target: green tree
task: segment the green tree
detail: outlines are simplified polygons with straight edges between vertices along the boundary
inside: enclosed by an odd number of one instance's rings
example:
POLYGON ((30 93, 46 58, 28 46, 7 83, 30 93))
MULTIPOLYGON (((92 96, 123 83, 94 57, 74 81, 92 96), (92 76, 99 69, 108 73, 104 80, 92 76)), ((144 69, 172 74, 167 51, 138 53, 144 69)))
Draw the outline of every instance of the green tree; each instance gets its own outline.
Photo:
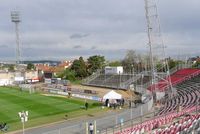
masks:
POLYGON ((91 75, 92 73, 97 71, 99 69, 103 69, 101 68, 105 66, 105 57, 103 56, 97 55, 93 55, 95 56, 92 56, 87 59, 88 63, 88 70, 91 75))
POLYGON ((34 64, 30 63, 28 63, 27 66, 27 70, 35 70, 35 68, 34 64))
POLYGON ((71 81, 75 81, 76 80, 75 73, 73 70, 66 68, 62 73, 58 74, 57 78, 58 77, 64 79, 70 80, 71 81))
POLYGON ((122 65, 121 61, 113 61, 108 64, 108 65, 112 67, 122 66, 122 65))
POLYGON ((177 66, 177 62, 174 60, 170 58, 168 61, 169 69, 171 69, 177 66))
POLYGON ((81 57, 77 60, 74 60, 73 65, 72 63, 71 70, 73 70, 75 72, 75 76, 79 78, 85 78, 87 75, 87 70, 86 65, 83 59, 83 57, 81 57))
POLYGON ((10 71, 14 71, 15 67, 14 65, 8 65, 8 70, 10 71))
MULTIPOLYGON (((182 64, 184 62, 177 60, 175 60, 170 57, 165 60, 168 62, 169 71, 170 70, 178 66, 178 64, 182 64)), ((160 63, 156 65, 158 66, 157 67, 159 71, 165 71, 163 72, 167 71, 167 66, 162 66, 162 64, 160 63)))
POLYGON ((200 68, 200 61, 197 61, 197 63, 196 61, 192 67, 196 68, 200 68))
POLYGON ((137 69, 135 68, 137 68, 137 63, 138 57, 135 51, 133 50, 128 50, 126 53, 126 55, 124 59, 123 58, 122 63, 124 70, 124 71, 128 72, 132 72, 133 68, 137 69))

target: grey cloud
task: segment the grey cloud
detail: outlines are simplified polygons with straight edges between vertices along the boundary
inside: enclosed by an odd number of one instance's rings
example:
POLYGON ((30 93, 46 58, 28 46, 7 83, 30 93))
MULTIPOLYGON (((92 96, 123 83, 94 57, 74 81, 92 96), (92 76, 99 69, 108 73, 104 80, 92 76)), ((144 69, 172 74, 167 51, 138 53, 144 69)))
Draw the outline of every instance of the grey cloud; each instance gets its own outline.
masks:
POLYGON ((92 46, 91 49, 94 50, 98 48, 96 46, 92 46))
POLYGON ((0 48, 8 48, 8 46, 6 45, 0 45, 0 48))
POLYGON ((74 34, 70 36, 70 39, 77 39, 84 38, 90 35, 88 34, 74 34))
MULTIPOLYGON (((119 58, 126 52, 119 50, 128 49, 133 49, 137 51, 143 51, 148 50, 147 43, 146 25, 144 5, 144 0, 77 0, 28 0, 5 0, 0 5, 0 18, 2 18, 0 25, 1 32, 0 33, 0 45, 5 45, 10 48, 6 48, 0 49, 0 58, 8 58, 15 49, 15 36, 14 25, 10 20, 10 11, 18 7, 21 13, 21 17, 22 21, 19 28, 20 32, 20 39, 24 57, 34 57, 45 54, 49 57, 73 57, 79 55, 87 56, 91 54, 105 54, 108 58, 112 57, 119 58), (71 52, 73 48, 73 55, 71 52), (90 35, 84 34, 89 33, 90 35)), ((199 36, 200 22, 200 10, 199 6, 200 2, 199 0, 179 0, 177 1, 171 0, 165 1, 158 1, 158 8, 164 40, 169 54, 173 52, 175 53, 179 50, 194 52, 200 49, 198 44, 200 44, 199 36)))
POLYGON ((90 56, 98 54, 99 55, 103 55, 108 59, 120 59, 124 57, 126 51, 125 49, 117 50, 93 50, 93 51, 85 49, 84 50, 78 49, 72 49, 74 48, 68 50, 70 51, 66 52, 66 50, 59 50, 59 52, 54 50, 55 49, 48 49, 48 51, 47 51, 44 49, 41 50, 44 52, 36 51, 39 49, 35 49, 31 50, 32 49, 27 50, 24 54, 23 59, 35 59, 39 60, 44 59, 75 59, 81 57, 79 56, 84 56, 82 57, 86 58, 90 56), (112 55, 109 54, 112 53, 112 55))
POLYGON ((72 48, 79 49, 83 47, 80 45, 76 45, 72 48))
POLYGON ((200 18, 196 16, 200 16, 200 10, 199 6, 200 2, 199 0, 189 0, 191 1, 183 0, 180 2, 181 1, 166 0, 168 1, 163 1, 158 3, 159 14, 161 19, 162 28, 164 32, 188 32, 193 33, 191 32, 195 31, 200 28, 200 26, 198 25, 200 22, 200 18), (168 11, 167 9, 168 7, 168 11))

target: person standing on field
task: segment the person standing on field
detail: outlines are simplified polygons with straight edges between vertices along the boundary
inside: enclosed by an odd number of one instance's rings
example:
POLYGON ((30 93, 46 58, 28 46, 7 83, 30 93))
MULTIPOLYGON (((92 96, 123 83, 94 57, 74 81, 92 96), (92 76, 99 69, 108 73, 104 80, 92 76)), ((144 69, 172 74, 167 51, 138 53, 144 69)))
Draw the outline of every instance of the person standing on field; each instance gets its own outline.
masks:
POLYGON ((90 134, 93 134, 94 128, 93 124, 91 123, 90 122, 89 128, 90 134))
POLYGON ((88 108, 88 103, 86 101, 85 106, 86 111, 88 108))

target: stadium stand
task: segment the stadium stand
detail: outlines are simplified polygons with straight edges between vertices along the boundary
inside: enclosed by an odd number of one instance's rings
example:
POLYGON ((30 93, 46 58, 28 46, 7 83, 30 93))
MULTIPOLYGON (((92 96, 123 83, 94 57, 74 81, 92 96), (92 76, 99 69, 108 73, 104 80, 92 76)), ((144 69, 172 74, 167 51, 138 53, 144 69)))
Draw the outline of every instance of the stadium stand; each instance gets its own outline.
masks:
POLYGON ((199 132, 200 122, 200 114, 195 114, 191 115, 187 114, 193 112, 196 110, 196 107, 194 107, 187 109, 183 110, 180 112, 169 113, 165 115, 159 116, 153 119, 148 120, 142 123, 136 125, 132 127, 127 128, 122 131, 115 133, 116 134, 145 134, 143 133, 152 134, 176 134, 179 132, 186 132, 185 134, 189 134, 187 132, 196 131, 194 132, 199 132))
POLYGON ((166 101, 163 108, 161 108, 160 115, 166 113, 171 112, 176 110, 178 106, 183 109, 185 108, 189 108, 195 105, 196 105, 197 100, 199 99, 200 93, 200 75, 186 81, 183 83, 178 84, 176 87, 178 95, 166 101))
POLYGON ((177 121, 170 124, 165 128, 156 130, 152 133, 155 134, 178 134, 176 133, 185 134, 191 134, 195 132, 197 132, 197 134, 199 134, 200 132, 200 114, 196 115, 192 115, 186 116, 177 121))
POLYGON ((88 82, 82 83, 85 85, 94 86, 105 87, 112 88, 123 89, 127 89, 132 82, 139 78, 139 76, 134 76, 131 74, 99 74, 99 75, 92 79, 87 81, 88 82))
POLYGON ((143 133, 160 134, 186 134, 195 133, 199 134, 200 132, 200 113, 198 112, 200 109, 199 104, 200 106, 200 70, 198 69, 181 69, 172 75, 172 79, 173 85, 176 85, 177 93, 177 95, 172 98, 168 99, 163 105, 163 106, 155 117, 155 118, 145 121, 142 123, 136 124, 136 125, 125 129, 119 132, 115 133, 116 134, 139 134, 143 133))
POLYGON ((142 77, 141 77, 134 82, 134 84, 141 85, 143 85, 149 82, 150 82, 151 78, 151 76, 145 75, 142 77))
MULTIPOLYGON (((182 83, 182 82, 192 78, 193 77, 194 77, 200 74, 200 69, 186 68, 182 69, 181 69, 171 75, 170 76, 172 85, 174 86, 180 83, 182 83)), ((163 80, 159 81, 156 85, 152 85, 148 87, 148 90, 152 91, 155 90, 155 86, 157 86, 160 91, 165 91, 168 87, 166 86, 168 86, 166 82, 163 81, 165 80, 163 80)), ((169 76, 168 78, 164 78, 168 80, 169 80, 169 76)))
MULTIPOLYGON (((168 87, 167 83, 162 80, 160 81, 155 85, 153 85, 149 86, 151 77, 148 75, 144 75, 143 78, 141 74, 136 75, 128 74, 104 74, 103 72, 99 71, 86 79, 85 79, 82 84, 85 85, 91 86, 104 87, 120 89, 128 89, 129 87, 129 85, 133 84, 133 83, 138 85, 143 84, 144 87, 148 87, 146 88, 150 91, 153 91, 155 88, 155 86, 159 87, 158 88, 161 92, 166 90, 168 87)), ((177 71, 171 75, 170 76, 173 87, 174 86, 200 74, 200 69, 186 68, 185 68, 177 71)), ((166 78, 164 79, 168 79, 170 78, 166 78)))

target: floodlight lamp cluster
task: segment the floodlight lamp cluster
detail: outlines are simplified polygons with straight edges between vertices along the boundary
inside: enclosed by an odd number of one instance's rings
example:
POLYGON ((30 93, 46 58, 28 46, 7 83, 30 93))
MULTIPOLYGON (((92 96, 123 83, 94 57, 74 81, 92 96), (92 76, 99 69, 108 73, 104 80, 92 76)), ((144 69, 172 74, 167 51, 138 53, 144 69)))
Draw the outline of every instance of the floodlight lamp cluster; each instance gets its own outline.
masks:
POLYGON ((18 114, 21 119, 22 124, 23 123, 28 121, 28 111, 21 111, 23 112, 19 112, 18 114))
POLYGON ((12 22, 17 22, 15 23, 20 22, 20 16, 19 11, 12 11, 11 14, 11 18, 12 22))

